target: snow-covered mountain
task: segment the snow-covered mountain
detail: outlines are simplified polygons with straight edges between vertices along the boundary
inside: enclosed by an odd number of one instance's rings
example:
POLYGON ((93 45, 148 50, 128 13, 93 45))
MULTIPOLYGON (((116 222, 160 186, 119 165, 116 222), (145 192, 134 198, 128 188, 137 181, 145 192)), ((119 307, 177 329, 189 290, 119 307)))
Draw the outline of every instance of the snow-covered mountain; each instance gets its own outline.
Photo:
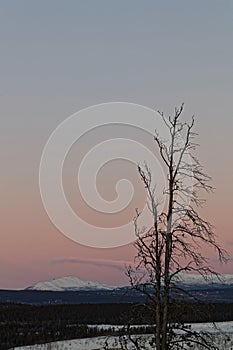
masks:
POLYGON ((70 276, 68 277, 64 277, 50 280, 50 281, 39 282, 25 289, 29 290, 50 291, 81 291, 102 290, 111 290, 115 289, 115 287, 93 281, 86 281, 82 280, 77 277, 74 277, 70 276))
MULTIPOLYGON (((109 291, 122 289, 93 281, 84 281, 77 277, 73 277, 69 276, 50 280, 50 281, 39 282, 27 288, 27 290, 50 291, 98 291, 102 290, 109 291)), ((178 275, 177 284, 181 287, 187 289, 195 289, 200 290, 208 288, 222 288, 233 287, 233 274, 226 274, 222 275, 221 280, 214 276, 211 280, 211 277, 207 282, 200 274, 189 274, 181 273, 178 275)), ((123 289, 126 287, 122 287, 123 289)))
POLYGON ((231 274, 224 274, 220 276, 220 278, 214 275, 206 280, 199 274, 193 274, 179 273, 178 276, 177 280, 177 284, 187 288, 189 289, 192 288, 204 288, 209 287, 207 288, 213 287, 211 288, 220 287, 222 288, 227 287, 233 287, 233 275, 231 274))

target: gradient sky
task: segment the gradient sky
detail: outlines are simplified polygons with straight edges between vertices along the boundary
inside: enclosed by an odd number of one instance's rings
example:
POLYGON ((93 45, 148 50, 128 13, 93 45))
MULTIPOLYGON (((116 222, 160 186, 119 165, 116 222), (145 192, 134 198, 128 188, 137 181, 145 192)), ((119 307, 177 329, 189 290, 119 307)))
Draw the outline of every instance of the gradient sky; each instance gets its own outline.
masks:
MULTIPOLYGON (((132 260, 133 250, 131 246, 105 250, 85 247, 73 242, 60 233, 51 223, 43 207, 39 193, 38 176, 39 163, 43 148, 52 131, 69 116, 82 108, 103 102, 122 101, 140 104, 170 113, 176 105, 185 102, 185 116, 196 115, 196 129, 199 133, 198 141, 200 145, 199 156, 207 171, 213 178, 213 184, 216 189, 215 194, 210 196, 203 213, 215 226, 220 241, 228 250, 231 258, 233 254, 233 227, 232 223, 233 191, 232 180, 233 166, 232 162, 233 100, 233 2, 212 0, 142 1, 133 0, 129 1, 95 1, 25 0, 17 1, 7 0, 0 3, 0 27, 1 47, 0 66, 1 166, 1 204, 0 288, 21 288, 38 281, 68 275, 75 275, 85 279, 92 279, 111 284, 124 284, 128 281, 124 274, 124 262, 132 260)), ((225 267, 216 266, 220 271, 233 273, 231 260, 225 267)))

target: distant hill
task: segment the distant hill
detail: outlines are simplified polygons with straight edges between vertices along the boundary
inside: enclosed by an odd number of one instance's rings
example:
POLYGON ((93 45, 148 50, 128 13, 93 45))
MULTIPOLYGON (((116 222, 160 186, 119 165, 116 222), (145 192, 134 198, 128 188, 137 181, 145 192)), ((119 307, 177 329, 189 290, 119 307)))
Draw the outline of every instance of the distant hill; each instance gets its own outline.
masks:
POLYGON ((34 285, 27 287, 26 290, 48 291, 89 291, 110 290, 108 291, 115 289, 116 287, 111 286, 97 282, 93 281, 84 281, 77 277, 67 276, 69 277, 65 277, 49 280, 51 281, 39 282, 34 285))
MULTIPOLYGON (((0 303, 11 302, 33 304, 80 304, 91 303, 95 304, 110 303, 136 303, 145 301, 145 296, 141 291, 137 292, 128 286, 122 287, 116 287, 92 281, 84 281, 77 277, 64 277, 38 283, 22 290, 0 290, 0 303)), ((190 296, 181 293, 180 289, 177 291, 173 290, 175 298, 187 299, 189 301, 199 300, 203 302, 233 303, 233 275, 222 275, 222 281, 215 277, 207 282, 201 276, 192 274, 180 274, 177 283, 178 287, 190 292, 190 296)))

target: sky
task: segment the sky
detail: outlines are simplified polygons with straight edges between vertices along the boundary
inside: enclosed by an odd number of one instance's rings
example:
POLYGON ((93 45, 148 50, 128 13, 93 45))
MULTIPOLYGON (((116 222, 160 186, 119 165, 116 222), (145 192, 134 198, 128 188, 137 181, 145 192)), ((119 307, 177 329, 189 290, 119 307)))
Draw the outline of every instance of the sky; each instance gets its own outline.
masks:
MULTIPOLYGON (((134 251, 131 244, 105 249, 85 246, 69 239, 57 229, 48 216, 42 202, 39 185, 39 167, 43 149, 52 132, 71 115, 82 109, 98 104, 116 101, 129 102, 170 113, 183 102, 185 103, 185 118, 190 118, 194 113, 196 120, 195 129, 199 134, 197 140, 200 145, 198 155, 206 170, 212 177, 215 193, 208 197, 208 202, 202 210, 203 215, 215 225, 219 241, 228 250, 230 259, 228 265, 220 266, 211 254, 212 263, 220 272, 233 273, 233 234, 232 215, 233 197, 232 174, 232 143, 233 118, 232 111, 233 89, 233 1, 201 0, 154 1, 120 0, 78 1, 42 0, 37 2, 26 0, 17 1, 9 0, 0 2, 0 34, 1 50, 0 63, 1 175, 0 288, 22 288, 42 280, 71 275, 114 285, 123 285, 128 282, 124 272, 124 265, 133 259, 134 251)), ((91 135, 72 148, 73 155, 67 155, 67 169, 64 176, 66 193, 74 207, 91 220, 95 220, 93 212, 85 211, 73 192, 74 174, 78 166, 75 162, 89 147, 93 147, 93 140, 102 140, 113 132, 102 128, 92 139, 91 135)), ((111 189, 116 175, 125 178, 124 169, 137 181, 133 166, 116 161, 110 169, 106 168, 102 179, 98 177, 99 185, 108 201, 114 199, 111 189)), ((114 226, 118 219, 109 217, 97 217, 98 225, 114 226)), ((121 212, 120 222, 124 222, 126 218, 121 212)), ((127 219, 133 214, 132 204, 127 219)))

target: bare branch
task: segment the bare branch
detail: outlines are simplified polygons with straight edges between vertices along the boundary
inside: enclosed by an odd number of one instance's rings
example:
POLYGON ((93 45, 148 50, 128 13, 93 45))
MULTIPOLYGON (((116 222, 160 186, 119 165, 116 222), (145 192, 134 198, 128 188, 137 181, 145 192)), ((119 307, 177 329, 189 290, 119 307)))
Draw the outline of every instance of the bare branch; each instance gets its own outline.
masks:
MULTIPOLYGON (((167 185, 164 191, 167 201, 166 207, 163 212, 159 211, 158 199, 155 194, 155 186, 152 182, 152 174, 147 164, 138 165, 138 171, 147 192, 148 206, 153 218, 153 226, 148 229, 138 227, 138 220, 141 214, 137 209, 134 221, 134 226, 137 239, 134 245, 137 251, 134 268, 128 266, 127 273, 131 286, 136 290, 144 294, 150 304, 147 306, 154 309, 156 326, 154 336, 157 350, 178 349, 183 349, 184 342, 199 345, 206 349, 217 349, 210 334, 206 332, 196 332, 190 327, 185 325, 181 322, 171 323, 169 315, 170 303, 175 291, 180 293, 187 298, 192 298, 192 293, 178 285, 182 274, 192 272, 201 275, 204 280, 210 280, 214 277, 221 279, 220 275, 212 268, 207 257, 202 254, 203 246, 208 246, 216 252, 220 262, 226 262, 226 254, 217 241, 213 226, 206 220, 201 217, 197 211, 198 207, 204 204, 205 200, 200 197, 200 190, 209 193, 213 192, 213 188, 210 183, 211 179, 204 171, 195 153, 197 145, 193 140, 197 134, 193 131, 194 123, 194 116, 189 124, 181 121, 184 104, 179 107, 175 108, 174 115, 166 119, 163 113, 159 112, 162 119, 169 132, 170 140, 162 140, 156 131, 154 139, 167 172, 167 185)), ((140 342, 130 334, 129 338, 137 350, 142 348, 140 342)))

